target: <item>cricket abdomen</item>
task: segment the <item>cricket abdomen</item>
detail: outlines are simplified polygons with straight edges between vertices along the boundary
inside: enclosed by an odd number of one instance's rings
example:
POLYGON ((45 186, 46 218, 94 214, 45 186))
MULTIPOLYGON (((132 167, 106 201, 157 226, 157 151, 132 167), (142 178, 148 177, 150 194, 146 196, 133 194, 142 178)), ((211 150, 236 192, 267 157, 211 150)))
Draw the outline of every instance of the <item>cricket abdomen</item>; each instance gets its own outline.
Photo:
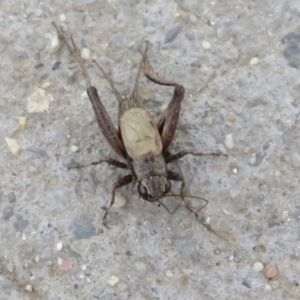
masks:
POLYGON ((156 155, 162 153, 162 143, 161 138, 156 125, 150 115, 144 110, 140 108, 132 108, 124 112, 124 113, 120 118, 120 130, 124 145, 129 156, 133 159, 150 155, 156 155))

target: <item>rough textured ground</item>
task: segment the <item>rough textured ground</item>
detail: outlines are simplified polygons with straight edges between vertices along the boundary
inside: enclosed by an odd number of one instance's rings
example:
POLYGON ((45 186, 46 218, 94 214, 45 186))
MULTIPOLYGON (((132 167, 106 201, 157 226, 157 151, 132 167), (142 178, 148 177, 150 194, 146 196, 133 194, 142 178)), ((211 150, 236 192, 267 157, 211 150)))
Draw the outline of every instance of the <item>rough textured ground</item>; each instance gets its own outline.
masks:
MULTIPOLYGON (((299 139, 300 59, 300 2, 295 0, 227 1, 137 1, 112 1, 78 0, 61 3, 50 1, 4 1, 0 3, 1 26, 0 99, 1 170, 0 269, 0 299, 7 299, 219 299, 264 299, 297 300, 300 293, 300 229, 299 179, 300 157, 299 139), (205 151, 228 148, 229 157, 186 157, 171 167, 175 170, 180 170, 185 176, 190 193, 208 199, 210 204, 199 214, 217 232, 228 239, 228 243, 206 229, 183 206, 173 215, 151 203, 144 205, 138 198, 136 187, 129 186, 118 191, 128 200, 126 207, 113 209, 109 219, 112 229, 108 230, 102 227, 103 206, 108 206, 112 184, 126 172, 104 165, 77 170, 66 169, 75 162, 93 161, 113 154, 101 134, 85 91, 85 83, 79 69, 67 49, 58 45, 52 20, 74 35, 76 43, 91 50, 91 54, 112 76, 119 90, 125 95, 131 91, 145 39, 150 41, 149 59, 159 76, 182 83, 187 88, 179 125, 171 150, 194 149, 205 151), (16 143, 13 155, 7 143, 16 143)), ((172 89, 158 86, 141 77, 140 94, 142 104, 157 118, 171 98, 172 89)), ((89 60, 88 67, 92 80, 113 120, 117 121, 117 101, 95 65, 89 60)))

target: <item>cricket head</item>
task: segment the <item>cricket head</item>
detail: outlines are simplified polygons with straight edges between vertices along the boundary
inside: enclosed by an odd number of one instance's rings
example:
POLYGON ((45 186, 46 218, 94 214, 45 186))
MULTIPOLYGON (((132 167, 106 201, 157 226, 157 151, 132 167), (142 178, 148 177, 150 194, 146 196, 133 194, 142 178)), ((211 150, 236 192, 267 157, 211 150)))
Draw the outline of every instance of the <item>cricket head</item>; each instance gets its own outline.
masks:
POLYGON ((138 192, 141 197, 145 200, 151 202, 160 202, 159 200, 165 196, 171 189, 171 182, 164 176, 158 175, 154 175, 156 176, 152 176, 142 179, 138 184, 138 192))

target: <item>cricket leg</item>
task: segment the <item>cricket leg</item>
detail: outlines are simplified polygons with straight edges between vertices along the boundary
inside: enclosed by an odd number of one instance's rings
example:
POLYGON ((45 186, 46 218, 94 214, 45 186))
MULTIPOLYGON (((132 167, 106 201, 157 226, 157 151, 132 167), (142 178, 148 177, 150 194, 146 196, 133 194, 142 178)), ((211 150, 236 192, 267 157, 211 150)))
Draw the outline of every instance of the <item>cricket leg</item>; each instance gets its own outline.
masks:
MULTIPOLYGON (((114 126, 106 110, 101 101, 96 88, 91 85, 91 81, 85 65, 85 60, 81 57, 81 53, 79 48, 77 48, 73 39, 70 35, 70 43, 64 33, 55 23, 52 23, 56 29, 59 37, 66 45, 70 52, 74 56, 78 63, 81 69, 85 79, 87 87, 87 93, 94 110, 95 116, 102 132, 108 142, 114 151, 120 155, 124 158, 126 158, 126 151, 122 140, 119 133, 114 126)), ((105 76, 104 76, 107 80, 108 75, 104 72, 105 76)), ((98 65, 101 70, 103 69, 98 65)))
POLYGON ((144 74, 148 79, 157 84, 167 86, 173 86, 174 90, 172 99, 168 106, 161 116, 157 124, 158 129, 161 136, 162 144, 163 148, 163 152, 166 151, 172 140, 176 130, 179 116, 181 107, 181 103, 184 97, 185 90, 183 86, 175 82, 167 81, 158 77, 153 70, 148 60, 147 53, 146 50, 143 55, 143 70, 144 74))
POLYGON ((146 42, 146 46, 144 52, 142 54, 142 58, 140 62, 137 75, 136 75, 134 88, 132 92, 131 98, 137 101, 138 97, 138 86, 139 80, 141 73, 141 72, 143 68, 144 61, 144 57, 146 56, 148 49, 148 42, 146 42))
POLYGON ((69 167, 69 169, 74 168, 83 168, 85 167, 97 165, 102 163, 105 162, 118 168, 127 169, 129 169, 128 168, 127 164, 120 162, 117 160, 109 158, 105 159, 103 159, 86 164, 80 164, 73 166, 69 167))
POLYGON ((110 228, 109 227, 107 223, 106 218, 109 212, 109 211, 113 205, 115 200, 115 193, 117 189, 126 185, 132 182, 133 180, 133 176, 131 175, 126 175, 118 180, 113 186, 111 199, 109 207, 107 208, 103 217, 103 224, 106 228, 110 228))
POLYGON ((194 210, 184 199, 184 195, 185 183, 184 178, 179 174, 175 172, 168 170, 167 176, 169 180, 179 181, 182 183, 181 188, 180 196, 185 205, 188 210, 194 214, 196 219, 207 229, 215 234, 222 239, 228 242, 228 241, 200 219, 198 213, 207 206, 208 202, 208 200, 204 199, 204 198, 192 196, 188 196, 188 197, 200 199, 205 202, 204 206, 202 206, 199 210, 195 211, 194 210))
POLYGON ((187 155, 200 156, 209 156, 213 155, 214 156, 218 156, 222 155, 227 156, 227 154, 225 153, 219 152, 215 152, 205 153, 193 151, 186 150, 182 150, 184 151, 181 151, 176 154, 168 156, 165 159, 166 164, 173 162, 187 155))

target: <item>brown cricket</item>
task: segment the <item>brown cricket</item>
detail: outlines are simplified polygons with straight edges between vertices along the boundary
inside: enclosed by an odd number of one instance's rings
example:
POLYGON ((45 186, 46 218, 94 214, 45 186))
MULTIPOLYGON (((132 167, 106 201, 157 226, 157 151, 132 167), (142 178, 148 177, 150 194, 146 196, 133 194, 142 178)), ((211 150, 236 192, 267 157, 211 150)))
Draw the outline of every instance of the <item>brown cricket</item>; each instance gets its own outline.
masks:
MULTIPOLYGON (((185 180, 181 175, 167 168, 167 165, 189 154, 197 156, 208 155, 225 155, 222 153, 203 153, 185 150, 173 155, 169 155, 168 148, 171 143, 175 133, 182 103, 185 91, 184 87, 178 83, 161 79, 155 74, 149 63, 147 55, 148 45, 148 41, 143 53, 135 81, 134 87, 130 97, 122 97, 117 90, 112 80, 99 64, 94 60, 96 64, 109 84, 119 103, 119 121, 118 128, 116 129, 101 101, 96 88, 91 85, 91 81, 85 65, 85 61, 81 56, 81 52, 76 46, 71 35, 69 42, 62 30, 53 23, 57 31, 60 38, 66 45, 77 61, 83 73, 87 86, 87 93, 94 110, 96 119, 105 138, 113 150, 127 162, 122 162, 111 158, 107 158, 96 161, 86 165, 80 165, 76 167, 82 167, 90 165, 95 165, 105 162, 116 167, 129 170, 131 173, 118 180, 113 186, 110 204, 106 210, 103 219, 104 226, 108 227, 106 219, 110 209, 114 205, 115 193, 117 189, 131 183, 137 183, 137 189, 140 196, 145 200, 151 202, 157 202, 162 205, 170 212, 168 208, 159 200, 163 198, 171 191, 171 181, 177 181, 181 182, 181 191, 179 196, 184 201, 185 180), (168 105, 156 124, 149 113, 140 107, 138 99, 138 83, 140 75, 142 71, 149 80, 157 84, 161 85, 174 87, 173 97, 168 105)), ((196 213, 188 204, 184 202, 187 207, 190 210, 198 217, 199 209, 196 213)), ((206 202, 202 209, 207 205, 207 200, 198 197, 190 196, 189 197, 202 199, 206 202)))

